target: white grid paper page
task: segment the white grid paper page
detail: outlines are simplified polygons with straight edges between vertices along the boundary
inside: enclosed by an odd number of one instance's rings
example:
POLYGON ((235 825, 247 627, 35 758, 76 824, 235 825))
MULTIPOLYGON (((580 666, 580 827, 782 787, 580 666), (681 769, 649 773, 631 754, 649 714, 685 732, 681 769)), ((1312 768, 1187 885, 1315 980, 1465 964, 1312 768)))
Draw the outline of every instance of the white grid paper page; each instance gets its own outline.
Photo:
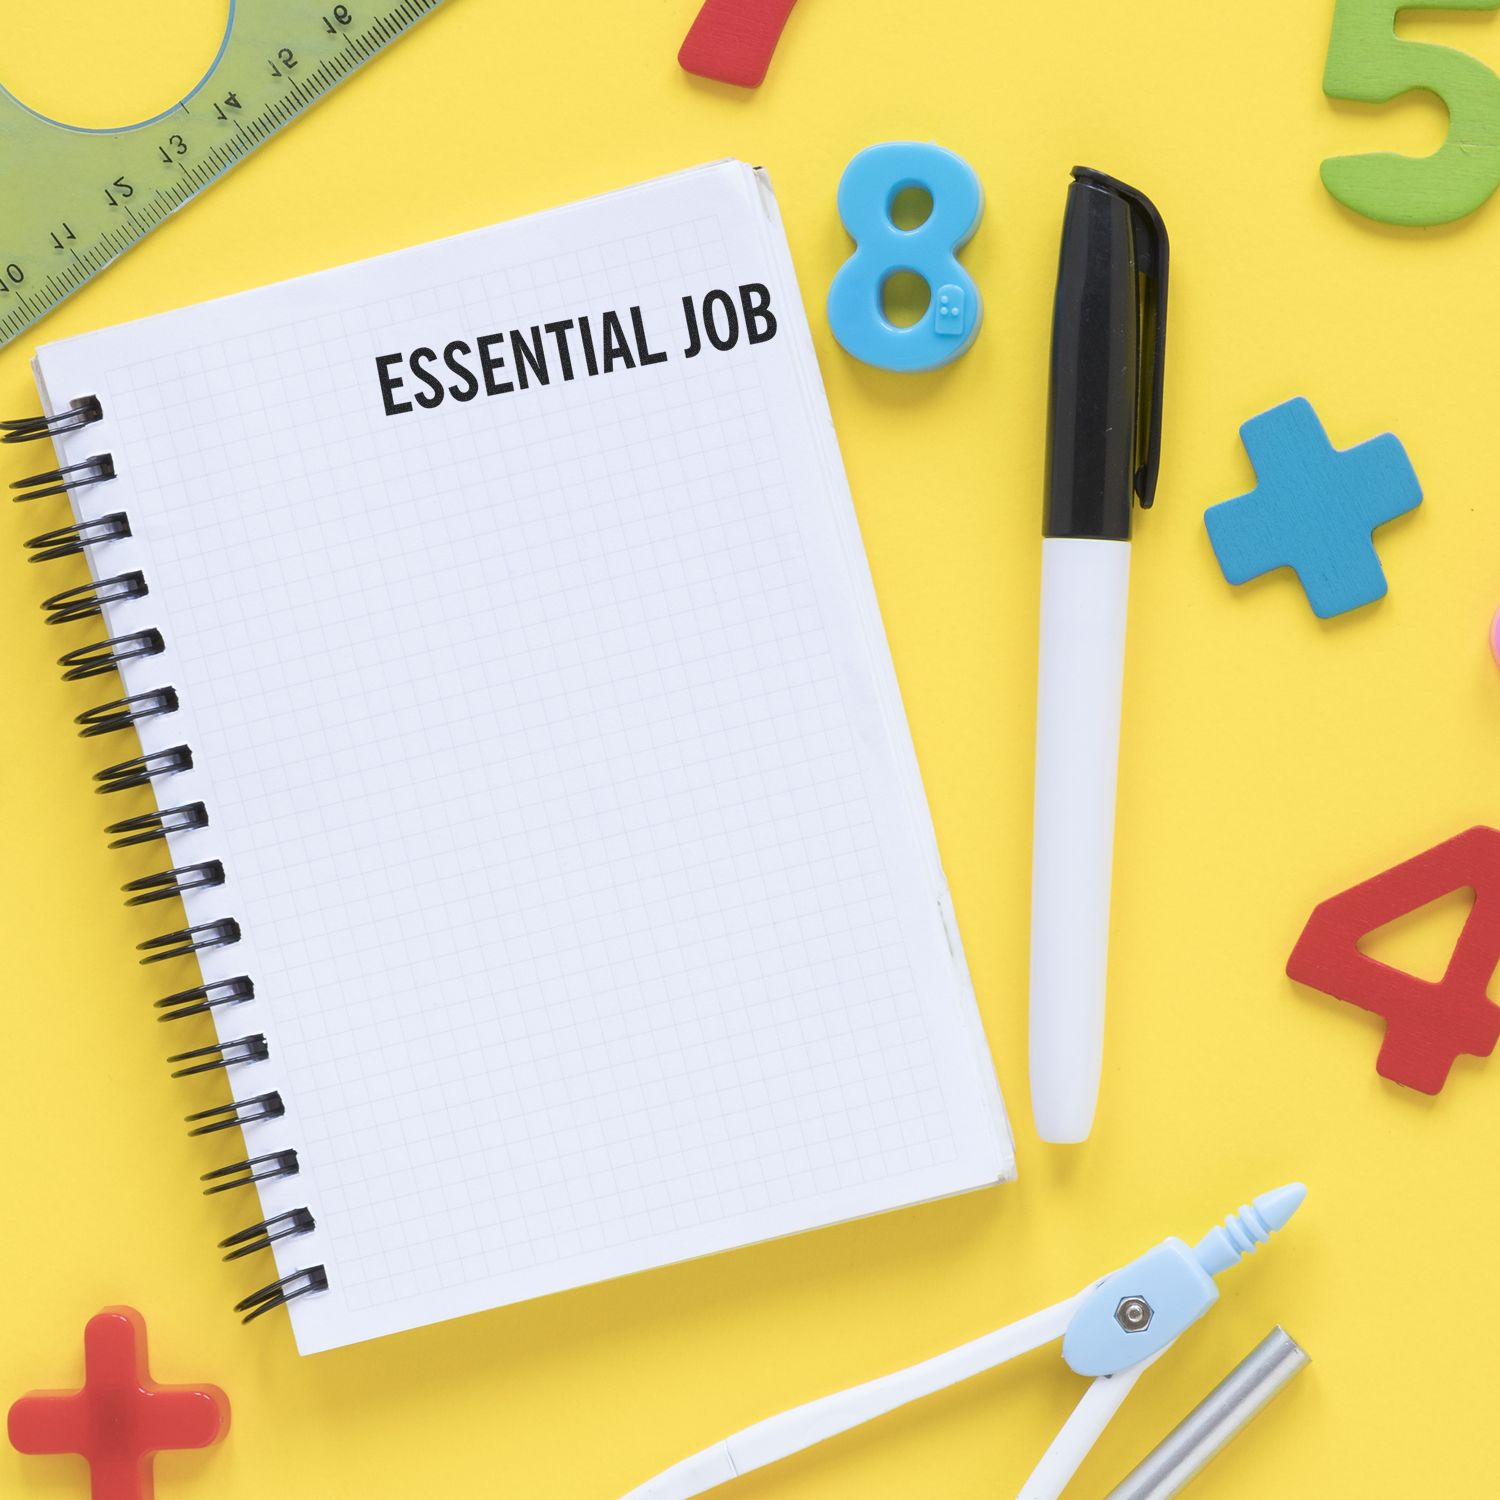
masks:
POLYGON ((184 707, 141 728, 145 749, 190 742, 197 766, 158 790, 163 805, 202 798, 213 826, 174 843, 171 859, 222 858, 229 883, 187 901, 191 921, 234 914, 244 941, 204 957, 206 975, 252 974, 257 1001, 219 1019, 224 1036, 266 1031, 273 1058, 236 1074, 236 1097, 277 1087, 287 1117, 246 1132, 251 1153, 296 1144, 302 1173, 260 1190, 267 1213, 307 1203, 318 1231, 277 1246, 279 1271, 321 1262, 332 1286, 291 1309, 304 1353, 999 1180, 1012 1173, 1011 1150, 792 273, 769 191, 751 170, 730 162, 437 244, 49 347, 38 361, 50 403, 96 392, 107 418, 67 442, 66 458, 110 450, 121 478, 79 496, 84 515, 127 509, 135 536, 95 551, 96 572, 143 569, 151 595, 110 613, 110 634, 156 625, 168 651, 125 671, 128 692, 172 682, 184 707), (548 384, 386 416, 375 356, 636 305, 664 362, 548 384), (681 297, 753 282, 769 287, 776 337, 685 359, 681 297))

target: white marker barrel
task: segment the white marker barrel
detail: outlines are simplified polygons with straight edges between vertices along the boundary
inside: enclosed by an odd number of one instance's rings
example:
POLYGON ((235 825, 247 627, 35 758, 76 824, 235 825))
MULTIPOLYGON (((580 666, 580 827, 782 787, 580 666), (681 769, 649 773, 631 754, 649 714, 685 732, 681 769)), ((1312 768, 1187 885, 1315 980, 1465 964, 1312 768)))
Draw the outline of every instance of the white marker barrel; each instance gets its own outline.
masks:
POLYGON ((1101 1074, 1119 738, 1130 556, 1129 542, 1046 537, 1043 548, 1033 872, 1030 1015, 1030 1074, 1034 1117, 1041 1139, 1058 1144, 1085 1141, 1092 1126, 1101 1074))

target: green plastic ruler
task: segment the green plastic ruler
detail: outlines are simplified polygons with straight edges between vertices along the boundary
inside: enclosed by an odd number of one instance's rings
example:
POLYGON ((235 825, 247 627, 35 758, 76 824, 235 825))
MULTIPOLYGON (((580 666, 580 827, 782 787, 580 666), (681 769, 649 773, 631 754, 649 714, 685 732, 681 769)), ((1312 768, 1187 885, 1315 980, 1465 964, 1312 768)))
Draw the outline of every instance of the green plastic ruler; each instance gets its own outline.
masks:
POLYGON ((0 88, 0 348, 7 344, 432 10, 442 0, 353 0, 335 5, 322 0, 232 0, 220 50, 202 80, 181 102, 154 118, 117 130, 84 129, 47 119, 0 88))

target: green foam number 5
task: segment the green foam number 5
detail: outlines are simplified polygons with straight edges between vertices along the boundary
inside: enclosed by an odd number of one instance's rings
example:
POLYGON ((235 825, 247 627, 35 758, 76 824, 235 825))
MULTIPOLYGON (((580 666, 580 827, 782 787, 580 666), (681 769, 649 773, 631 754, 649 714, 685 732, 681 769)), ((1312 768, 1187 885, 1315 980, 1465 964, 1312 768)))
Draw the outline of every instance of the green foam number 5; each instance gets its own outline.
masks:
POLYGON ((1337 0, 1323 86, 1331 98, 1381 104, 1411 90, 1428 89, 1446 104, 1450 118, 1448 137, 1436 153, 1420 159, 1386 151, 1325 159, 1320 172, 1327 190, 1341 203, 1366 217, 1393 224, 1424 226, 1453 222, 1480 207, 1500 184, 1500 78, 1489 67, 1460 50, 1441 45, 1404 41, 1395 35, 1396 16, 1403 10, 1483 11, 1500 9, 1500 0, 1337 0))

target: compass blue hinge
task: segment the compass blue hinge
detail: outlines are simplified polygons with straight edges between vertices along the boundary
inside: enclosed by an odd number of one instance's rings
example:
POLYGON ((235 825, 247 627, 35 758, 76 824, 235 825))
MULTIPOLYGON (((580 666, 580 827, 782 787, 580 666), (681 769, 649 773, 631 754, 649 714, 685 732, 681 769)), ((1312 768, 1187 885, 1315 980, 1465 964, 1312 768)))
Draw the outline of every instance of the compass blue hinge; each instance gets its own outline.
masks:
POLYGON ((1089 1377, 1113 1375, 1138 1364, 1162 1350, 1212 1306, 1219 1296, 1214 1277, 1249 1253, 1287 1223, 1305 1197, 1306 1187, 1296 1182, 1266 1193, 1209 1232, 1194 1248, 1174 1236, 1100 1281, 1086 1296, 1069 1323, 1063 1339, 1062 1358, 1076 1373, 1089 1377))

